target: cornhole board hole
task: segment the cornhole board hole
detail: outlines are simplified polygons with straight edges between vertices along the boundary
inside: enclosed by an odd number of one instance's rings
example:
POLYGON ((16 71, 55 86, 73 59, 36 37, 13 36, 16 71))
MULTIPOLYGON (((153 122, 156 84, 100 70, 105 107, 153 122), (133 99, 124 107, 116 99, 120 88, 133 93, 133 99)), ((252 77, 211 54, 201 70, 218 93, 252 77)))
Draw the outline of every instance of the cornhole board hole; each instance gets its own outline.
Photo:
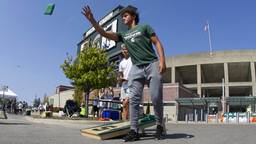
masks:
MULTIPOLYGON (((120 122, 109 124, 92 127, 81 130, 81 134, 84 136, 100 140, 104 140, 120 136, 128 134, 128 133, 130 130, 130 123, 129 121, 127 122, 120 122)), ((155 116, 151 115, 147 115, 149 116, 144 117, 139 120, 139 129, 144 129, 151 126, 155 125, 155 116)))

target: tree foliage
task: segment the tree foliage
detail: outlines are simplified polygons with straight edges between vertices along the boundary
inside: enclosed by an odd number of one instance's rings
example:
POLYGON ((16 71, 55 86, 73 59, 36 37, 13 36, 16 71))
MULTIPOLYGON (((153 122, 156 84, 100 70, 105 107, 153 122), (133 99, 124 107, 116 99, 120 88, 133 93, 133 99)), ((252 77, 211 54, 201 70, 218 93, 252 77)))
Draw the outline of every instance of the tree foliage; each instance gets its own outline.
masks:
POLYGON ((49 98, 48 98, 46 93, 45 92, 42 103, 44 104, 47 103, 49 104, 49 98))
POLYGON ((38 107, 41 103, 41 99, 39 98, 35 98, 33 102, 33 107, 38 107))
POLYGON ((87 95, 94 89, 97 89, 105 87, 112 86, 116 81, 116 74, 114 70, 114 64, 109 64, 107 56, 105 50, 100 48, 92 47, 88 47, 84 49, 78 54, 77 58, 73 60, 71 56, 67 56, 67 57, 61 67, 66 77, 70 79, 72 84, 78 89, 82 89, 87 95))
POLYGON ((84 90, 79 88, 80 87, 75 87, 74 94, 73 93, 73 98, 77 103, 78 104, 82 104, 80 103, 84 102, 84 97, 83 93, 84 95, 84 90))

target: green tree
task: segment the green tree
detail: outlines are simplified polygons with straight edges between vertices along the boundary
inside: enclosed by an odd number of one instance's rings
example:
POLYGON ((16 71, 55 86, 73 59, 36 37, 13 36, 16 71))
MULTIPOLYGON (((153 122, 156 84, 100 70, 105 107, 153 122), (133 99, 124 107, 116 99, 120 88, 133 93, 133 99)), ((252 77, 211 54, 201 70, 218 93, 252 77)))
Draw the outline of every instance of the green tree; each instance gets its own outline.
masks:
POLYGON ((90 47, 86 47, 88 48, 84 48, 78 55, 77 58, 73 60, 71 56, 68 55, 61 67, 66 77, 70 79, 72 84, 73 85, 79 90, 83 90, 85 93, 85 100, 87 108, 87 112, 88 110, 88 106, 89 94, 92 90, 110 86, 114 85, 116 82, 116 73, 114 69, 114 65, 113 63, 109 64, 107 56, 105 50, 100 48, 90 47))
POLYGON ((43 104, 48 103, 49 105, 49 100, 46 93, 45 92, 43 99, 43 103, 42 101, 43 104))
POLYGON ((84 92, 83 89, 79 88, 80 87, 75 87, 74 94, 73 93, 73 98, 77 103, 78 104, 82 104, 80 103, 84 102, 84 98, 83 93, 84 92))
POLYGON ((40 98, 35 98, 33 102, 33 105, 34 107, 38 107, 41 103, 41 102, 40 98))

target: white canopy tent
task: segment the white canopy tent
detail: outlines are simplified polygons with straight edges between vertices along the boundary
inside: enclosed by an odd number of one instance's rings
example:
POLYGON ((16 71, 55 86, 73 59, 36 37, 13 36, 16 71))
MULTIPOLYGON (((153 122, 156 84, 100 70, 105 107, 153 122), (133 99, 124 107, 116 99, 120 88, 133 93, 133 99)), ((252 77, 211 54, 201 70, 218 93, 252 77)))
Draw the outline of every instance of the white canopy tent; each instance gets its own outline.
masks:
POLYGON ((10 90, 11 89, 6 89, 3 93, 3 90, 0 90, 0 98, 10 99, 14 99, 17 98, 17 94, 10 90))

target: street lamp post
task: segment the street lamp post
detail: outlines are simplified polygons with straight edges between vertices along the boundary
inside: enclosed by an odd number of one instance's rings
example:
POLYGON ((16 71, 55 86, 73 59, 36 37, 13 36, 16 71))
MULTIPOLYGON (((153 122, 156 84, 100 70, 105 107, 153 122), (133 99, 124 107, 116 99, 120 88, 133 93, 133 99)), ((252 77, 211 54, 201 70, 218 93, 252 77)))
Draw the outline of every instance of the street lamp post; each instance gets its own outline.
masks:
POLYGON ((5 111, 5 102, 4 97, 5 91, 9 90, 8 89, 8 86, 4 85, 3 87, 2 85, 3 97, 3 111, 5 111))
POLYGON ((4 118, 7 119, 7 116, 5 110, 5 102, 4 98, 5 92, 6 91, 8 90, 8 86, 7 87, 6 85, 2 86, 3 95, 2 93, 3 97, 2 95, 3 100, 3 104, 2 109, 4 118))
POLYGON ((223 115, 226 111, 225 104, 225 81, 223 77, 222 80, 222 109, 223 115))

